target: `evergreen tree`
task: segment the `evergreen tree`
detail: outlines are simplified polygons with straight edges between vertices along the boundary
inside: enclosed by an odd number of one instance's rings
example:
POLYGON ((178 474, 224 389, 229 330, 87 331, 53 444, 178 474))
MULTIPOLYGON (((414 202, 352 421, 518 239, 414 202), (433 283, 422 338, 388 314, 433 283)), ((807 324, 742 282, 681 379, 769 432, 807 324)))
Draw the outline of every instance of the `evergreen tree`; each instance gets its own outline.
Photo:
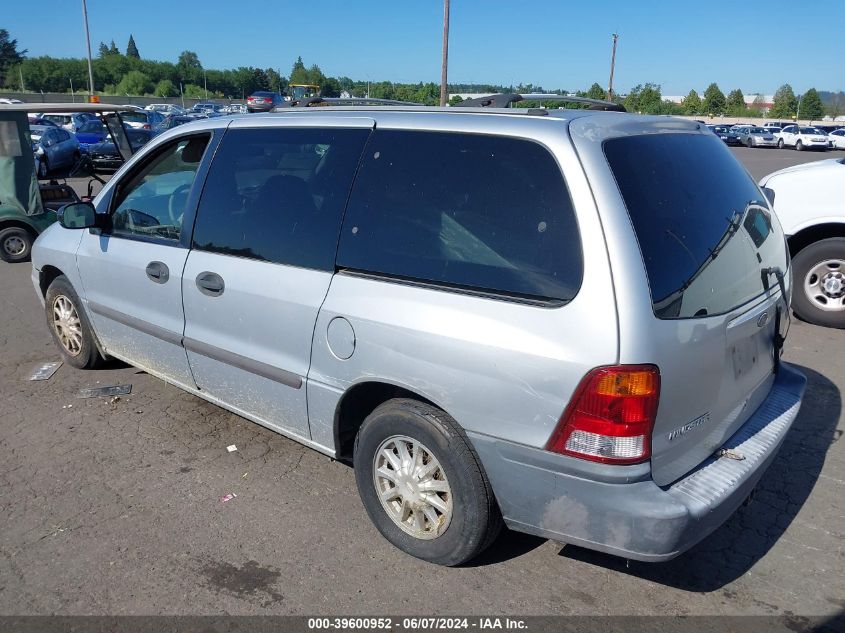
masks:
POLYGON ((683 99, 682 106, 684 113, 688 115, 695 115, 700 113, 702 104, 700 97, 695 90, 691 90, 687 97, 683 99))
POLYGON ((796 115, 797 109, 797 100, 792 88, 789 84, 783 84, 776 92, 774 96, 773 105, 768 115, 773 118, 790 118, 796 115))
POLYGON ((746 106, 743 93, 740 89, 735 89, 728 94, 726 103, 727 113, 733 116, 740 116, 744 113, 746 106))
POLYGON ((107 45, 103 42, 102 41, 99 43, 98 52, 98 58, 102 58, 108 55, 109 53, 109 49, 107 45))
POLYGON ((120 52, 115 43, 114 40, 111 40, 109 48, 109 54, 112 55, 118 55, 121 53, 120 52))
POLYGON ((815 88, 809 88, 800 101, 800 112, 798 113, 801 118, 809 120, 814 120, 822 118, 824 114, 824 106, 818 93, 815 88))
POLYGON ((712 115, 721 115, 725 113, 726 105, 726 101, 725 96, 716 83, 711 83, 705 91, 702 108, 705 113, 712 115))
POLYGON ((140 55, 132 34, 130 34, 129 40, 127 45, 126 54, 127 57, 131 57, 136 59, 140 59, 140 55))

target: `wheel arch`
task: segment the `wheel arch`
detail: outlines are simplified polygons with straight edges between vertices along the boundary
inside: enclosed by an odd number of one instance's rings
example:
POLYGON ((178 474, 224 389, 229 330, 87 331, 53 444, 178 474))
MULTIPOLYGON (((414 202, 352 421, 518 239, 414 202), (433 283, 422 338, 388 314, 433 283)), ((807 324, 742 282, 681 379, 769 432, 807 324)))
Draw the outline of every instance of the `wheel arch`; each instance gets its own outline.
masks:
POLYGON ((335 410, 334 423, 334 436, 337 460, 352 463, 355 439, 358 430, 365 419, 373 410, 388 400, 399 398, 407 398, 417 400, 446 411, 443 407, 425 396, 409 388, 382 380, 368 380, 353 385, 345 391, 335 410))
POLYGON ((56 267, 51 265, 44 265, 39 274, 39 286, 43 297, 46 297, 47 290, 54 280, 58 277, 64 275, 63 271, 56 267))
POLYGON ((825 239, 839 237, 845 237, 845 222, 827 222, 806 227, 787 238, 790 255, 794 258, 801 250, 814 243, 825 239))
POLYGON ((39 233, 35 227, 29 223, 21 219, 4 218, 0 218, 0 231, 5 229, 14 227, 17 228, 22 228, 28 231, 33 237, 35 240, 39 233))

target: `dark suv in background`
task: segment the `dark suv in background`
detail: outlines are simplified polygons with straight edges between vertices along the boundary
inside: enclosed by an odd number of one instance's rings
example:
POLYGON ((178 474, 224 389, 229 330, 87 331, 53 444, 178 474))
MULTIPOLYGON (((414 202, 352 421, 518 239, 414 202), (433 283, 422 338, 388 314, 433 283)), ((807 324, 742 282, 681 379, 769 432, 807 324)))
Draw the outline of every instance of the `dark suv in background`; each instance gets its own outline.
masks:
POLYGON ((282 105, 284 101, 283 96, 276 92, 259 91, 254 93, 247 98, 247 109, 250 113, 259 112, 268 112, 278 106, 282 105))

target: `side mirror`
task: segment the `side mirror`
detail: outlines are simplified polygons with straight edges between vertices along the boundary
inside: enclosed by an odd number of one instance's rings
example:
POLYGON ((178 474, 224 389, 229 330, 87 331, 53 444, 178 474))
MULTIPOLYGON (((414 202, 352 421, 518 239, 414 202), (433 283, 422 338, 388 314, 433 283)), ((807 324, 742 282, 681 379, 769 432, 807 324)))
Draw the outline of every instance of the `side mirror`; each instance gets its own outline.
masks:
POLYGON ((75 202, 63 206, 58 210, 57 217, 59 222, 62 227, 70 229, 76 229, 93 228, 98 225, 96 212, 94 206, 89 202, 75 202))

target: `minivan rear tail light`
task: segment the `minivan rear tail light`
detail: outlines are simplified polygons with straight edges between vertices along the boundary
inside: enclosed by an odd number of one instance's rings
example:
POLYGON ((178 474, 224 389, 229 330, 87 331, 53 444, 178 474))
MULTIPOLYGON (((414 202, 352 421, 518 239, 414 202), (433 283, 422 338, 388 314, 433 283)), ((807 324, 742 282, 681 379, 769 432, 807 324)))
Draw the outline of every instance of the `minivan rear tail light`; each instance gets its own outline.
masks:
POLYGON ((660 388, 660 373, 655 365, 622 365, 595 368, 583 378, 546 446, 547 450, 592 461, 613 464, 633 464, 649 459, 651 452, 651 436, 658 405, 660 388))

